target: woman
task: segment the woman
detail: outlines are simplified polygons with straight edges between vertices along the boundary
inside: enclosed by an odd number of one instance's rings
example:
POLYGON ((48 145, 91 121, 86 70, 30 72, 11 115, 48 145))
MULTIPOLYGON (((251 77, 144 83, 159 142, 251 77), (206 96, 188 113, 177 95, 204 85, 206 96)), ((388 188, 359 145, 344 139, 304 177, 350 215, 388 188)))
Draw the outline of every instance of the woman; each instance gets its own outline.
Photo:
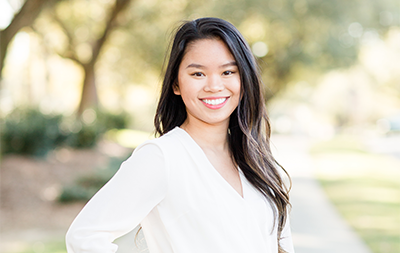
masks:
POLYGON ((92 198, 72 224, 67 235, 67 252, 115 252, 117 248, 113 241, 141 224, 150 253, 187 253, 200 252, 259 253, 294 252, 287 216, 289 203, 288 194, 278 170, 279 165, 272 156, 269 143, 270 128, 263 101, 261 83, 256 64, 248 45, 235 27, 226 21, 215 18, 202 18, 183 24, 177 31, 173 43, 155 119, 156 132, 162 137, 146 142, 139 146, 111 180, 92 198))

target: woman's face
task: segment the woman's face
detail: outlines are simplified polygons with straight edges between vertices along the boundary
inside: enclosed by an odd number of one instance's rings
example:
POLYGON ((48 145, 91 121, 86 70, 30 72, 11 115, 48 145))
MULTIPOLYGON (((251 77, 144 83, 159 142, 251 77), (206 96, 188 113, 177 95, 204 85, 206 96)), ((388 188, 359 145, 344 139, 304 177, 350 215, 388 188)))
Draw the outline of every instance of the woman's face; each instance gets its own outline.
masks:
POLYGON ((213 125, 224 124, 229 125, 229 117, 238 105, 240 96, 240 85, 241 87, 240 77, 235 59, 223 41, 218 39, 201 39, 188 45, 184 56, 179 67, 178 79, 178 83, 174 88, 174 93, 181 96, 186 107, 187 114, 187 118, 184 124, 204 124, 213 125))

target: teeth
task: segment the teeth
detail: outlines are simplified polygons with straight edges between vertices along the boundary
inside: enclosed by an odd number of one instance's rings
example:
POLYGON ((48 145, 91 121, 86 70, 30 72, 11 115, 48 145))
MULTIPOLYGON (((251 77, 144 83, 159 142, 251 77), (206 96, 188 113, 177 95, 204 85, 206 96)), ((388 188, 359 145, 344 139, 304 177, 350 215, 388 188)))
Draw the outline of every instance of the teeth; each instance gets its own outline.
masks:
POLYGON ((217 105, 221 104, 226 101, 226 98, 222 98, 218 99, 203 99, 202 101, 210 105, 217 105))

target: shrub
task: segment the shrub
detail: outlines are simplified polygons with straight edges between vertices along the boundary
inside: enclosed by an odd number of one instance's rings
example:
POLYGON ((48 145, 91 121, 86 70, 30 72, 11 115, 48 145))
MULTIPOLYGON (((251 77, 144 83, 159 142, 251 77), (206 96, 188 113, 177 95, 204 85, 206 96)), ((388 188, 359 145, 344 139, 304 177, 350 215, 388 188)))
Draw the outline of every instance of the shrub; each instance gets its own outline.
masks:
POLYGON ((67 145, 77 148, 93 147, 96 143, 101 135, 108 130, 113 129, 119 129, 126 128, 128 124, 128 114, 124 113, 115 114, 102 110, 96 111, 92 109, 88 109, 85 113, 84 111, 83 120, 75 121, 72 122, 72 126, 69 127, 72 133, 66 141, 67 145), (90 121, 85 120, 85 115, 88 111, 92 117, 90 121))
POLYGON ((73 184, 69 185, 63 187, 62 192, 58 198, 59 202, 67 203, 77 201, 87 201, 99 190, 107 183, 116 172, 123 161, 127 159, 111 158, 108 165, 105 169, 100 169, 96 172, 92 174, 78 177, 73 184))
POLYGON ((62 132, 59 126, 62 120, 62 115, 46 115, 35 109, 19 109, 15 110, 5 118, 3 125, 3 130, 1 135, 2 147, 2 153, 16 153, 33 155, 38 156, 43 156, 50 150, 63 143, 69 134, 62 132))
POLYGON ((58 146, 65 145, 77 148, 90 148, 94 146, 98 140, 107 130, 115 128, 119 129, 128 127, 128 116, 126 113, 114 114, 104 111, 96 111, 89 109, 92 114, 92 120, 77 120, 73 117, 66 117, 60 114, 47 115, 42 113, 37 109, 27 108, 29 109, 16 109, 4 119, 1 136, 1 141, 2 153, 15 153, 39 156, 45 156, 47 152, 58 146))
POLYGON ((123 112, 116 114, 102 110, 99 110, 96 112, 97 116, 97 124, 102 127, 102 131, 104 132, 111 129, 123 129, 128 127, 129 119, 129 115, 125 112, 123 112))
POLYGON ((85 124, 80 121, 76 121, 74 124, 74 128, 78 128, 78 130, 75 130, 71 131, 68 137, 65 142, 65 144, 71 147, 76 148, 90 148, 94 146, 97 142, 102 133, 103 133, 96 124, 90 125, 85 124))

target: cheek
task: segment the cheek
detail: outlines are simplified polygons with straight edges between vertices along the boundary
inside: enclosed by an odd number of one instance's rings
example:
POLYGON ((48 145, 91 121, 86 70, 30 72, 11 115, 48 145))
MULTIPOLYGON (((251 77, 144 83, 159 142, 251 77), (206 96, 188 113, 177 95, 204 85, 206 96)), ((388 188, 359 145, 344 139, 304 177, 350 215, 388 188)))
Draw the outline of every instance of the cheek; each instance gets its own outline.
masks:
POLYGON ((237 89, 237 91, 240 95, 241 89, 241 85, 242 87, 240 80, 238 80, 237 89))
POLYGON ((182 97, 197 97, 197 93, 199 92, 199 87, 198 83, 194 82, 190 77, 182 77, 178 79, 179 84, 179 88, 180 94, 182 97))
POLYGON ((234 88, 233 88, 236 95, 239 96, 240 96, 241 90, 241 82, 240 78, 238 78, 235 83, 234 88))
POLYGON ((237 101, 237 103, 238 105, 243 96, 243 94, 241 94, 241 84, 240 79, 238 80, 237 81, 234 88, 235 97, 237 101))
POLYGON ((187 95, 190 90, 188 91, 188 87, 190 87, 190 85, 188 85, 189 80, 188 79, 186 76, 178 75, 178 77, 176 85, 174 89, 174 93, 177 95, 181 95, 182 97, 187 96, 187 95))

